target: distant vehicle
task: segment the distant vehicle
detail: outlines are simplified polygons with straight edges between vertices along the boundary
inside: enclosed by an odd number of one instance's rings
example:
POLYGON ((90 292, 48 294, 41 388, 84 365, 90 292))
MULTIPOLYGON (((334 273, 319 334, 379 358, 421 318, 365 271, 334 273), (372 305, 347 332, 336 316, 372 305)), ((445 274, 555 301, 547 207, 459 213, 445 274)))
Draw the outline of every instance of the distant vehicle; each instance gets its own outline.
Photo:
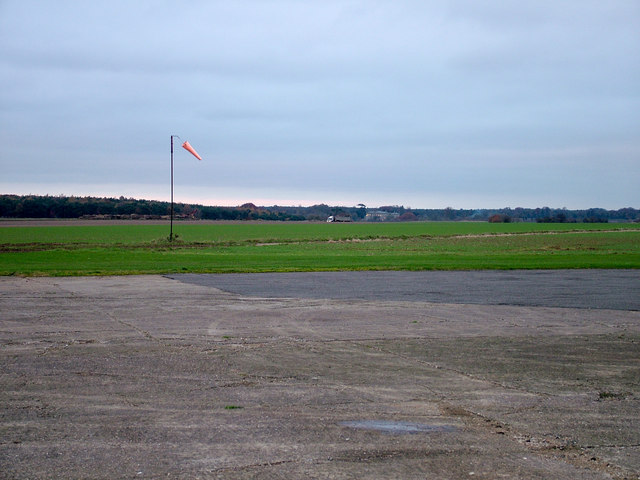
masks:
POLYGON ((336 215, 332 216, 327 217, 327 223, 349 222, 353 221, 349 215, 336 215))

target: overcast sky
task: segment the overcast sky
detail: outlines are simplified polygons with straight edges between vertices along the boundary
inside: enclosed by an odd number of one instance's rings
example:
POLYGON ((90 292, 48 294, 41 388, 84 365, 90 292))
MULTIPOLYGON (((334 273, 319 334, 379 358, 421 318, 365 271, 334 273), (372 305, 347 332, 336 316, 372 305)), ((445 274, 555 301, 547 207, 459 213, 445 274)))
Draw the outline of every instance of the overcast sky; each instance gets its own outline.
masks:
POLYGON ((418 208, 585 207, 640 207, 640 3, 636 0, 450 0, 336 0, 132 1, 0 0, 0 193, 116 196, 168 200, 170 196, 170 135, 189 141, 203 158, 201 163, 178 146, 175 153, 175 201, 235 206, 249 201, 261 205, 394 205, 418 208))

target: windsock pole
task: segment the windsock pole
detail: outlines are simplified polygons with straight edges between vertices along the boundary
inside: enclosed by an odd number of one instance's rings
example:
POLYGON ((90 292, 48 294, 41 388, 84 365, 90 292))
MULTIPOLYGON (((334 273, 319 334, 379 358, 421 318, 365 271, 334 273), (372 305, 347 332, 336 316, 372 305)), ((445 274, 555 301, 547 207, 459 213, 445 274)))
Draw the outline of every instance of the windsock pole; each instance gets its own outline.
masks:
MULTIPOLYGON (((170 219, 170 230, 169 241, 172 242, 174 238, 173 235, 173 228, 174 206, 174 138, 181 138, 176 135, 171 135, 171 196, 170 219)), ((189 143, 187 140, 182 145, 183 148, 191 153, 195 157, 199 160, 203 160, 200 156, 195 150, 189 143)))
POLYGON ((174 135, 171 135, 171 196, 170 219, 170 229, 169 242, 173 242, 173 228, 174 206, 174 175, 173 171, 174 165, 173 167, 174 161, 174 142, 173 144, 174 135))

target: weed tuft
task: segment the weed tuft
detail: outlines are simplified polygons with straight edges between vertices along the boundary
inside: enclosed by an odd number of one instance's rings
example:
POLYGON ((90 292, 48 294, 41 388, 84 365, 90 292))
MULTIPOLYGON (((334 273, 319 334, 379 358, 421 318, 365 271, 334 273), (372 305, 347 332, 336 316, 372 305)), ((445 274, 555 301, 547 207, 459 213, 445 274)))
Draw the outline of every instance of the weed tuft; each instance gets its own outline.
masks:
POLYGON ((627 396, 623 393, 618 393, 607 391, 600 391, 599 394, 599 400, 616 399, 623 399, 627 396))

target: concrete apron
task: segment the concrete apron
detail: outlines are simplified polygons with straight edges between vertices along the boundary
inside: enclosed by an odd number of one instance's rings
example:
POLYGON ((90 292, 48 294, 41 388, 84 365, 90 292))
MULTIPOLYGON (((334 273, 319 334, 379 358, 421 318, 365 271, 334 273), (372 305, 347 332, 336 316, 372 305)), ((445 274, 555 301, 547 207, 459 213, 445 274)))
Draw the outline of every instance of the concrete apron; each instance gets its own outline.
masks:
POLYGON ((452 478, 619 478, 640 477, 640 313, 635 311, 445 304, 412 302, 245 297, 157 276, 78 278, 0 278, 0 419, 0 469, 4 478, 452 478))

